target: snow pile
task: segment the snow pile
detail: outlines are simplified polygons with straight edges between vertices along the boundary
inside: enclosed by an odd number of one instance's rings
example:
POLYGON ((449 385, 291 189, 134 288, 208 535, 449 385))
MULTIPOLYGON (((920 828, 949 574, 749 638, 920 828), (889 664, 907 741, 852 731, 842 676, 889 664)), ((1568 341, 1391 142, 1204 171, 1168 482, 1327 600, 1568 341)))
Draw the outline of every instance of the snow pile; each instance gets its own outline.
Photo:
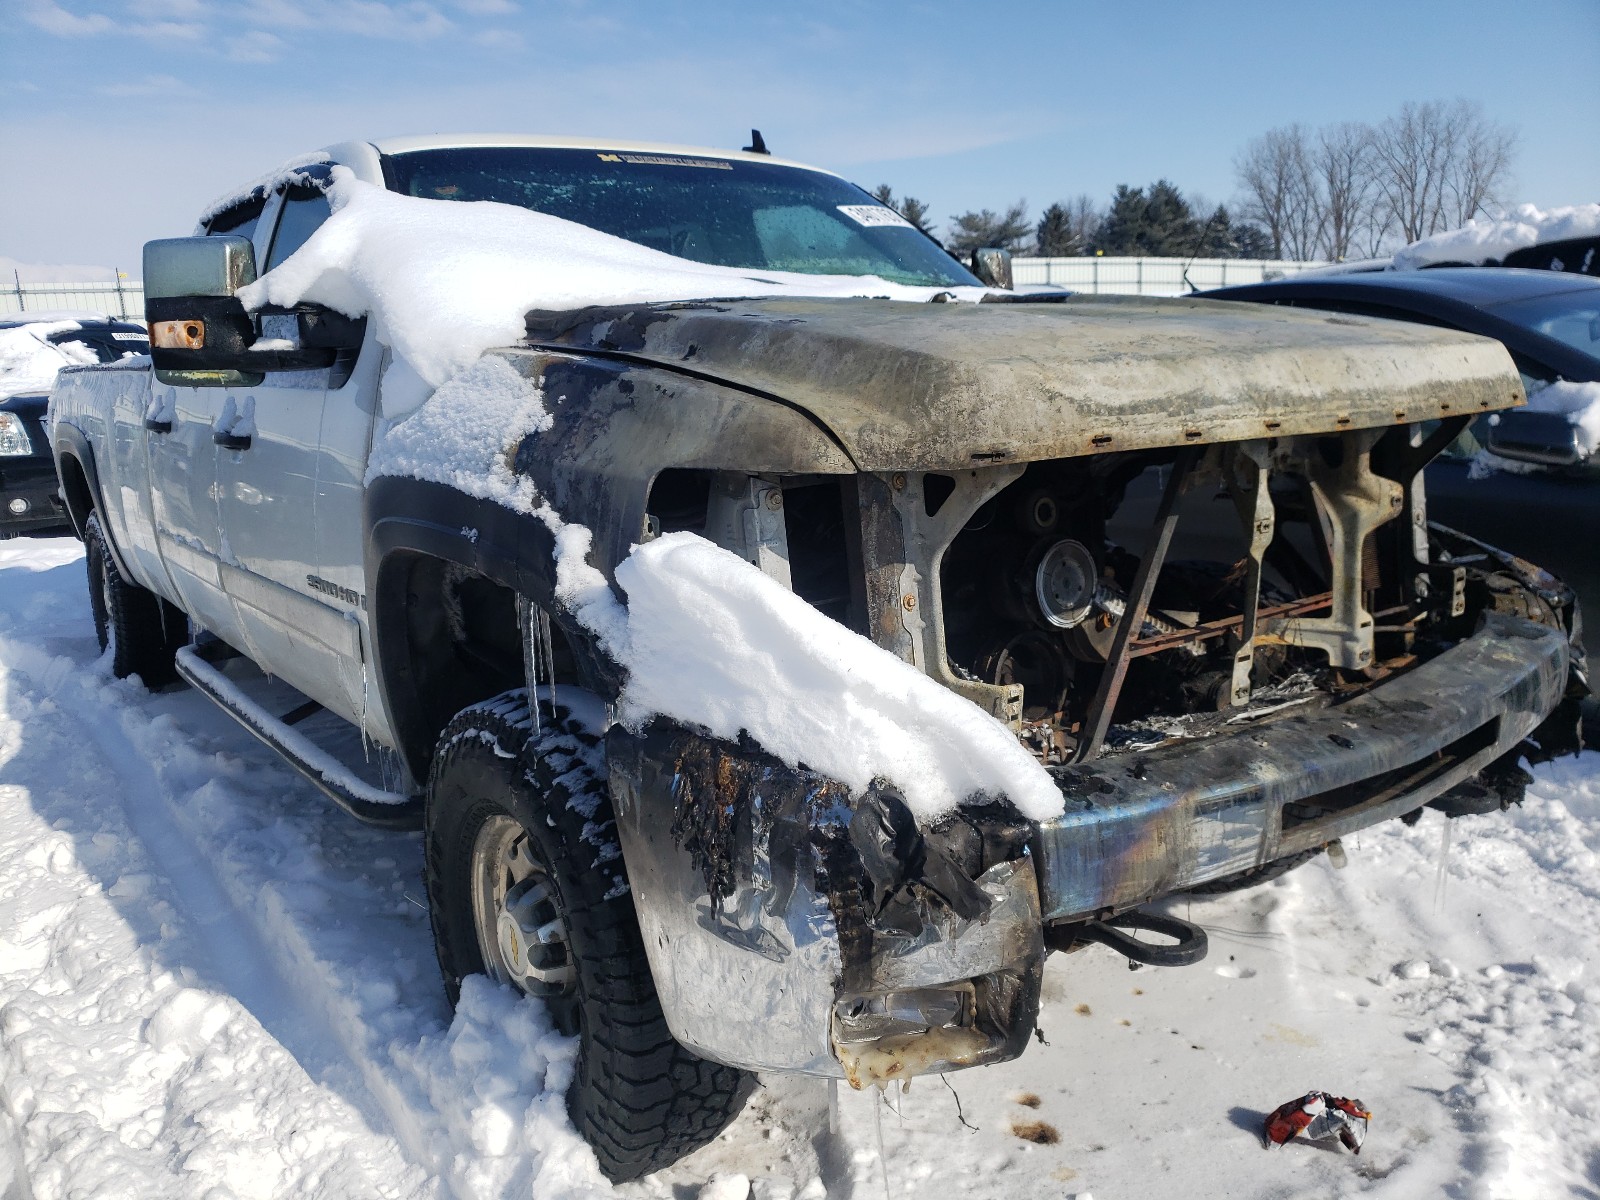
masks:
POLYGON ((565 1098, 575 1071, 577 1041, 555 1032, 545 1007, 478 974, 462 981, 461 999, 449 1030, 440 1037, 426 1038, 414 1048, 397 1047, 396 1064, 413 1076, 422 1093, 417 1107, 436 1110, 441 1119, 435 1134, 434 1160, 456 1196, 596 1198, 613 1194, 588 1147, 577 1135, 568 1116, 565 1098))
POLYGON ((1501 262, 1511 251, 1546 242, 1600 236, 1600 204, 1586 204, 1542 210, 1530 203, 1513 208, 1503 219, 1472 218, 1463 227, 1429 236, 1407 246, 1394 254, 1393 269, 1416 269, 1435 263, 1472 263, 1501 262))
POLYGON ((1004 794, 1029 818, 1043 820, 1062 813, 1063 797, 1048 775, 1005 725, 903 661, 829 618, 746 561, 692 533, 674 533, 637 547, 617 569, 617 581, 627 594, 627 641, 620 658, 630 671, 619 714, 624 723, 638 724, 659 711, 731 739, 746 729, 764 749, 790 764, 803 763, 862 792, 879 775, 896 784, 919 819, 933 821, 973 794, 1004 794))
POLYGON ((94 364, 97 360, 92 350, 80 343, 68 342, 58 345, 46 340, 50 335, 80 328, 79 322, 70 320, 36 322, 0 329, 0 397, 49 391, 57 373, 64 366, 94 364))
MULTIPOLYGON (((1579 382, 1557 381, 1530 393, 1525 411, 1565 415, 1577 431, 1577 442, 1586 459, 1600 453, 1600 382, 1579 382)), ((1470 477, 1477 479, 1485 478, 1495 471, 1522 474, 1537 473, 1546 469, 1536 464, 1505 458, 1484 448, 1474 456, 1470 468, 1470 477)))
POLYGON ((352 317, 368 315, 379 340, 393 349, 395 361, 384 378, 384 411, 391 416, 411 410, 431 390, 468 367, 487 349, 517 344, 525 335, 525 314, 532 309, 568 310, 592 305, 785 295, 889 298, 924 302, 943 290, 973 300, 985 290, 901 286, 878 278, 751 271, 699 263, 665 254, 563 219, 506 204, 406 197, 357 180, 347 168, 335 168, 328 194, 333 214, 294 255, 238 294, 247 307, 317 302, 352 317))

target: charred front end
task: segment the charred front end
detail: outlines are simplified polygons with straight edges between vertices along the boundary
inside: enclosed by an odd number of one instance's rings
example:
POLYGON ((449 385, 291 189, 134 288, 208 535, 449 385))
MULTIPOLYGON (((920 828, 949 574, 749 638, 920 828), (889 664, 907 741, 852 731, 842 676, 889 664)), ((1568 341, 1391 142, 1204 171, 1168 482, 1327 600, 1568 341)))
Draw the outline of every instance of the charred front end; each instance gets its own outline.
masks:
POLYGON ((585 397, 558 410, 542 489, 569 506, 581 498, 614 565, 635 541, 687 529, 736 552, 814 606, 1004 722, 1060 786, 1063 815, 1040 825, 1023 820, 1000 796, 977 797, 939 825, 921 826, 886 780, 859 794, 798 764, 662 720, 641 731, 613 728, 607 742, 618 825, 654 978, 675 1037, 729 1065, 845 1076, 857 1086, 1015 1057, 1034 1028, 1045 947, 1071 948, 1106 920, 1176 891, 1238 878, 1430 803, 1454 815, 1498 810, 1521 795, 1520 760, 1572 748, 1584 672, 1572 594, 1543 571, 1428 523, 1421 471, 1474 413, 1519 402, 1516 374, 1497 345, 1437 331, 1203 304, 928 306, 771 302, 677 307, 530 324, 546 391, 585 397), (773 426, 762 445, 712 439, 671 454, 686 414, 749 424, 748 407, 773 426), (634 438, 609 448, 591 434, 622 416, 634 438))

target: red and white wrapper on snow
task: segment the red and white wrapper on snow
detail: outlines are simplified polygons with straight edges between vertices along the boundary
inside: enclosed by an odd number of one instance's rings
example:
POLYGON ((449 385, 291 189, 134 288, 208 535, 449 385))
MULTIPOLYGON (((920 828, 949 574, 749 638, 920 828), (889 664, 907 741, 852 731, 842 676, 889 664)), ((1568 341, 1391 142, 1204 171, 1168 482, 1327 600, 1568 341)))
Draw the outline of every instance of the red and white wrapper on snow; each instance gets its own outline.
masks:
POLYGON ((1311 1141, 1336 1138, 1348 1149, 1358 1154, 1365 1138, 1371 1115, 1362 1102, 1317 1091, 1313 1091, 1274 1110, 1266 1119, 1264 1131, 1267 1142, 1282 1145, 1302 1133, 1311 1141))

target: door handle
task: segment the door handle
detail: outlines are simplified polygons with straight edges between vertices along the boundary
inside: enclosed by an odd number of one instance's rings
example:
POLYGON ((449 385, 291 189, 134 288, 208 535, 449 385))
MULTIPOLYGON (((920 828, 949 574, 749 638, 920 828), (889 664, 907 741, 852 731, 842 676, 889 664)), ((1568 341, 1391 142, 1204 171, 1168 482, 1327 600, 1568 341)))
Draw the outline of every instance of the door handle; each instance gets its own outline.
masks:
POLYGON ((215 444, 228 450, 239 451, 248 450, 251 445, 251 435, 239 435, 219 430, 214 432, 213 439, 215 444))
POLYGON ((145 417, 143 423, 144 427, 147 431, 164 434, 170 433, 172 429, 172 420, 162 420, 150 417, 145 417))

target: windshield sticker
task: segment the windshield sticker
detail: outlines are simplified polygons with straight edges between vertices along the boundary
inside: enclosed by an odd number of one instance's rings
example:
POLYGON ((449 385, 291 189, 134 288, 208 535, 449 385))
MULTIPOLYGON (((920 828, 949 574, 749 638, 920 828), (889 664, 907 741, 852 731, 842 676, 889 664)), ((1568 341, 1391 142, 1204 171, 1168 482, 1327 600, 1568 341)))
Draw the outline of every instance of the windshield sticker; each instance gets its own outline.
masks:
POLYGON ((147 335, 143 333, 112 331, 110 335, 114 340, 121 341, 143 341, 147 340, 147 335))
POLYGON ((648 155, 617 153, 597 153, 600 161, 647 165, 678 166, 731 170, 731 163, 727 161, 674 156, 648 155))
POLYGON ((863 227, 900 227, 913 228, 910 222, 892 209, 881 205, 837 205, 839 211, 863 227))

